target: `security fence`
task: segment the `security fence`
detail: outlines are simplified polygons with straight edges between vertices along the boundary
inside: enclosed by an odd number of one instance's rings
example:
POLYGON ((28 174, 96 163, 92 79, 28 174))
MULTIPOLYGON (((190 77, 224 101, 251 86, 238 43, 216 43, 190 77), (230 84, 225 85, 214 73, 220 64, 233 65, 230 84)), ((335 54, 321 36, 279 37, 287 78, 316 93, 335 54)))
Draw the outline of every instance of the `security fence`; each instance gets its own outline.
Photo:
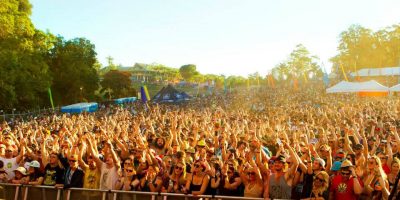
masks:
POLYGON ((13 184, 0 183, 0 200, 75 200, 196 200, 202 199, 219 200, 234 200, 238 199, 251 200, 264 200, 261 198, 252 198, 244 197, 203 195, 192 195, 169 193, 142 192, 136 191, 107 190, 102 190, 78 188, 65 189, 48 186, 37 186, 13 184))

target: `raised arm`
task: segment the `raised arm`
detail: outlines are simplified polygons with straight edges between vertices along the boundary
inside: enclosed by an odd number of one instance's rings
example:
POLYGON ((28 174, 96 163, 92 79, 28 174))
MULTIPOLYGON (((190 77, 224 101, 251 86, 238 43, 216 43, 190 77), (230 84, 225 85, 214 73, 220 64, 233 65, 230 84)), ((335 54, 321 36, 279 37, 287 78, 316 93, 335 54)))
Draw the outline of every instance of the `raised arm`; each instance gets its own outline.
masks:
POLYGON ((293 150, 288 143, 284 142, 284 144, 289 151, 293 163, 289 170, 285 173, 285 179, 290 186, 291 186, 293 179, 294 176, 296 171, 299 164, 298 160, 296 158, 295 154, 293 150))
POLYGON ((88 147, 89 152, 93 155, 92 156, 96 163, 99 168, 101 168, 101 167, 103 163, 99 157, 97 152, 93 149, 96 148, 97 148, 97 146, 93 146, 92 142, 88 137, 87 141, 88 147))

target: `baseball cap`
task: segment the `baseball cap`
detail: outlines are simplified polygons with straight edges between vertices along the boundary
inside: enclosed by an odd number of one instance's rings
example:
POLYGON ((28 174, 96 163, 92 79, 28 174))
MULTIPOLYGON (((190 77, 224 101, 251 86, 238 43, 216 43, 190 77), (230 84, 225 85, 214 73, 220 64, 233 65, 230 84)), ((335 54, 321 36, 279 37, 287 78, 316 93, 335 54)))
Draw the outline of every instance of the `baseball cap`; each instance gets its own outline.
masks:
POLYGON ((40 163, 38 161, 34 160, 32 162, 28 163, 28 165, 29 167, 40 168, 40 163))
POLYGON ((342 162, 338 161, 335 161, 332 166, 331 169, 331 171, 336 171, 340 170, 342 162))
POLYGON ((346 160, 344 160, 341 164, 341 168, 352 167, 353 166, 351 162, 352 161, 346 160))
POLYGON ((324 160, 321 158, 315 158, 314 160, 318 162, 323 168, 325 168, 325 164, 326 164, 324 160))
POLYGON ((19 167, 13 171, 17 171, 24 175, 26 175, 26 169, 23 167, 19 167))
POLYGON ((200 140, 199 142, 198 140, 197 146, 206 146, 206 144, 204 140, 200 140))

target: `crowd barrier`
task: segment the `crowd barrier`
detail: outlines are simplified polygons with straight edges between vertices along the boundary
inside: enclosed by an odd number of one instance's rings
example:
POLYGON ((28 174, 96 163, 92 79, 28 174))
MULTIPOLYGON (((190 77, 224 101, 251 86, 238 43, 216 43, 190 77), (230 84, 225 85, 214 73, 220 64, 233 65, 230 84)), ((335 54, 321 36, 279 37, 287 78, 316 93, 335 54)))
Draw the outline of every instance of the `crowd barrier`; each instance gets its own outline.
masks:
POLYGON ((196 200, 200 199, 221 200, 235 200, 239 199, 248 200, 263 200, 263 198, 233 197, 235 196, 225 196, 197 195, 198 196, 191 195, 168 193, 143 192, 137 191, 108 190, 87 189, 81 188, 75 188, 65 189, 48 186, 37 186, 13 184, 0 183, 0 200, 75 200, 196 200))

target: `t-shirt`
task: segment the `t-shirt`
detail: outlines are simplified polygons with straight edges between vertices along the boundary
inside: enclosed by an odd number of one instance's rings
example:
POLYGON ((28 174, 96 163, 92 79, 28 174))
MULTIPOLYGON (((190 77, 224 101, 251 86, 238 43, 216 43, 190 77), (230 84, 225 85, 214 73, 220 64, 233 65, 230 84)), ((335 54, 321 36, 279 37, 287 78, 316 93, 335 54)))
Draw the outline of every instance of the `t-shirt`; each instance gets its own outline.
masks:
POLYGON ((100 189, 105 190, 113 190, 115 189, 115 185, 118 179, 118 176, 117 169, 114 165, 112 168, 107 168, 105 163, 104 162, 101 166, 101 170, 100 185, 100 189))
POLYGON ((51 167, 50 164, 47 164, 44 171, 44 178, 43 185, 52 186, 56 185, 57 184, 63 184, 64 182, 63 177, 64 179, 64 169, 57 165, 56 167, 51 167))
POLYGON ((100 182, 100 178, 101 174, 99 170, 97 168, 92 170, 88 167, 84 169, 84 183, 83 187, 85 188, 92 189, 99 189, 100 182))
MULTIPOLYGON (((330 190, 330 192, 333 192, 334 194, 334 199, 356 200, 358 199, 358 194, 357 196, 354 192, 354 178, 350 178, 350 179, 346 181, 344 180, 343 179, 342 175, 338 175, 333 178, 332 183, 330 190)), ((362 181, 358 180, 361 185, 362 187, 362 181)))
POLYGON ((0 158, 0 159, 4 164, 4 169, 7 174, 9 179, 13 179, 15 175, 14 170, 16 170, 19 166, 17 162, 16 161, 16 157, 12 158, 0 158))

